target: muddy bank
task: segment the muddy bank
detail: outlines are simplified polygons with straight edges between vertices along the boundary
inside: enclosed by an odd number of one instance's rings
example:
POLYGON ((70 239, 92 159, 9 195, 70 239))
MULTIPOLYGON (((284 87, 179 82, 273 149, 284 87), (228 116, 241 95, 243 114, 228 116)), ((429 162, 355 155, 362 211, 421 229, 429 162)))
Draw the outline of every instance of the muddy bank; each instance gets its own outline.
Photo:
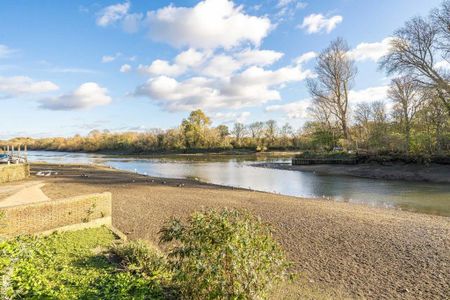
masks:
POLYGON ((53 169, 60 173, 55 177, 40 177, 46 184, 43 188, 44 193, 53 199, 87 193, 109 191, 113 193, 113 223, 132 239, 143 238, 157 243, 159 230, 164 221, 172 216, 185 217, 195 210, 212 207, 228 207, 248 209, 273 226, 276 238, 285 248, 297 271, 305 275, 312 284, 347 294, 355 298, 380 299, 445 299, 450 292, 450 273, 448 267, 450 263, 450 222, 449 218, 377 208, 345 203, 306 199, 222 187, 186 180, 152 178, 131 173, 108 169, 83 166, 64 166, 38 165, 33 167, 33 173, 40 169, 53 169))
POLYGON ((408 164, 394 164, 390 165, 370 164, 344 165, 325 165, 292 165, 289 163, 264 163, 260 164, 255 164, 252 166, 268 168, 297 171, 301 171, 314 172, 321 175, 336 175, 353 176, 367 178, 393 180, 418 181, 440 183, 450 183, 450 165, 432 164, 428 165, 408 164))

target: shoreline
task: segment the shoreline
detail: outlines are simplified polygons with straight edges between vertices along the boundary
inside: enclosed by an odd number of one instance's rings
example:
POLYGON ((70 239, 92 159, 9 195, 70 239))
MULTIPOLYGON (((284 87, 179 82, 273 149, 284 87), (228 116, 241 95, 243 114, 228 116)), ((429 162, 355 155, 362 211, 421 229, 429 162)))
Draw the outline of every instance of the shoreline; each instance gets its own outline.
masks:
POLYGON ((395 180, 423 182, 437 183, 441 184, 446 183, 450 183, 450 165, 430 164, 429 166, 413 164, 403 164, 399 163, 390 165, 370 164, 344 165, 339 165, 335 164, 331 165, 324 164, 316 165, 293 165, 289 163, 261 163, 259 164, 251 164, 255 167, 276 169, 285 170, 305 172, 312 172, 321 175, 325 175, 348 176, 364 178, 388 180, 395 180))
POLYGON ((450 276, 447 271, 450 260, 448 255, 450 242, 450 218, 341 202, 292 197, 212 185, 188 179, 170 179, 156 178, 118 170, 84 165, 39 164, 32 166, 33 174, 42 169, 53 169, 59 172, 58 176, 40 177, 45 183, 42 191, 52 199, 89 193, 109 191, 113 196, 113 224, 131 239, 145 239, 157 244, 159 230, 164 222, 171 217, 187 218, 194 210, 228 207, 247 210, 258 216, 274 228, 274 237, 283 245, 296 271, 305 276, 310 283, 339 294, 340 290, 354 298, 377 299, 381 298, 398 299, 412 299, 423 298, 444 299, 450 290, 450 276))

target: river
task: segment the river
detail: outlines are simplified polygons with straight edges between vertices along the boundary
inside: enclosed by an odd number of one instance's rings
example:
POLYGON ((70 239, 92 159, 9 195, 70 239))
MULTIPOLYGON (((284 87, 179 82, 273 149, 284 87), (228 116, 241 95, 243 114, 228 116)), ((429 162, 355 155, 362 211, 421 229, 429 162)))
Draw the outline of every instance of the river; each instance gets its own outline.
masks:
POLYGON ((266 158, 262 159, 255 156, 232 157, 228 156, 171 156, 154 158, 128 157, 112 156, 99 154, 44 151, 29 151, 29 160, 32 162, 100 164, 123 170, 132 171, 149 176, 171 178, 196 178, 201 181, 209 183, 244 188, 293 196, 313 198, 326 198, 331 200, 365 204, 372 206, 378 206, 446 216, 450 216, 450 185, 444 184, 359 178, 355 177, 330 175, 319 175, 309 172, 282 170, 254 167, 255 164, 267 162, 290 162, 288 158, 266 158))

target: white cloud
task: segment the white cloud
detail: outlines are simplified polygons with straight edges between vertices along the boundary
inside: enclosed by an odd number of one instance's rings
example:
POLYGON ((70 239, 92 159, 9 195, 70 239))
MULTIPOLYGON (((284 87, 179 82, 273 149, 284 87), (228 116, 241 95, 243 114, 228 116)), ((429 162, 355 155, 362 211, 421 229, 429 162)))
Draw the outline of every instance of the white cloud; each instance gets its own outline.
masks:
POLYGON ((28 77, 24 76, 2 77, 0 75, 0 95, 3 94, 3 97, 16 96, 34 94, 50 92, 59 89, 57 85, 50 81, 36 81, 28 77))
POLYGON ((392 37, 387 37, 380 42, 368 43, 363 42, 359 44, 353 49, 348 52, 348 55, 353 59, 357 61, 371 60, 376 62, 383 56, 387 54, 389 50, 390 44, 392 37))
POLYGON ((132 67, 128 64, 123 64, 120 68, 120 72, 125 73, 127 73, 131 71, 132 67))
POLYGON ((317 57, 317 53, 313 51, 309 51, 311 52, 307 52, 294 59, 294 62, 298 64, 302 64, 307 62, 317 57))
POLYGON ((236 54, 236 58, 244 65, 256 65, 263 66, 270 65, 282 58, 284 54, 283 53, 271 50, 261 50, 247 49, 243 51, 236 54))
POLYGON ((242 123, 246 123, 246 122, 248 118, 251 114, 250 112, 242 112, 238 113, 234 112, 227 112, 225 113, 221 112, 217 112, 213 117, 214 120, 219 123, 226 124, 231 124, 237 122, 242 123))
POLYGON ((105 27, 114 23, 124 18, 127 14, 130 7, 130 3, 128 2, 124 2, 126 3, 121 3, 108 6, 101 10, 96 21, 99 26, 105 27))
POLYGON ((310 117, 308 112, 308 108, 311 104, 311 100, 309 99, 305 99, 281 105, 273 105, 266 107, 265 111, 268 112, 280 112, 285 114, 291 119, 307 119, 310 117))
POLYGON ((0 44, 0 59, 9 57, 13 54, 17 52, 17 50, 12 49, 8 47, 5 45, 0 44))
POLYGON ((201 71, 202 74, 207 76, 214 77, 228 77, 232 75, 236 71, 241 68, 241 64, 233 58, 227 55, 217 55, 212 58, 208 63, 201 71))
POLYGON ((120 22, 124 31, 131 33, 138 31, 141 25, 143 17, 143 13, 128 13, 131 6, 130 2, 127 2, 115 4, 106 7, 99 12, 96 22, 100 27, 106 27, 114 24, 120 22))
POLYGON ((351 90, 349 93, 349 102, 352 104, 364 102, 370 102, 384 100, 388 98, 387 96, 387 92, 389 88, 389 86, 385 85, 384 86, 380 86, 365 88, 367 89, 357 90, 351 90))
POLYGON ((153 75, 160 75, 177 76, 182 74, 185 70, 184 66, 182 66, 174 64, 170 64, 168 61, 162 60, 156 59, 158 60, 153 61, 149 66, 141 65, 138 66, 138 70, 139 72, 148 74, 153 75))
POLYGON ((107 89, 100 86, 94 82, 88 82, 81 85, 73 92, 56 97, 41 100, 41 104, 40 107, 51 110, 71 110, 93 108, 91 107, 106 105, 112 101, 111 97, 107 95, 107 89))
POLYGON ((138 65, 138 71, 144 74, 155 75, 163 75, 172 76, 176 77, 184 73, 191 67, 200 66, 209 55, 210 54, 201 52, 191 48, 178 54, 175 58, 172 64, 165 60, 158 59, 154 61, 149 65, 138 65))
POLYGON ((220 47, 229 48, 245 43, 249 43, 255 45, 259 45, 263 38, 266 37, 271 27, 271 21, 266 17, 251 16, 244 13, 242 6, 236 6, 232 1, 226 0, 205 0, 200 2, 192 8, 182 7, 168 6, 155 11, 151 11, 147 13, 147 21, 150 32, 150 36, 155 40, 168 43, 176 47, 186 46, 203 49, 212 49, 220 47))
POLYGON ((122 56, 122 53, 118 52, 116 54, 112 55, 106 55, 102 56, 101 62, 104 63, 108 63, 114 61, 121 56, 122 56))
POLYGON ((303 80, 312 74, 309 70, 302 71, 300 67, 285 67, 272 71, 253 66, 236 75, 234 75, 229 78, 216 78, 194 77, 181 81, 165 76, 161 76, 149 79, 146 83, 138 87, 134 94, 138 96, 146 96, 155 101, 162 107, 169 111, 187 111, 199 108, 206 109, 229 108, 238 109, 244 107, 256 106, 272 100, 280 100, 281 97, 277 89, 280 85, 292 82, 297 82, 303 80))
POLYGON ((289 17, 293 17, 295 13, 297 10, 305 8, 308 4, 306 2, 295 0, 278 0, 276 7, 278 8, 278 12, 276 13, 276 17, 281 18, 285 17, 285 16, 289 17))
POLYGON ((321 14, 312 14, 304 18, 303 23, 299 27, 302 29, 306 29, 306 32, 310 34, 323 32, 330 33, 337 25, 343 21, 343 17, 339 15, 336 15, 328 18, 321 14))

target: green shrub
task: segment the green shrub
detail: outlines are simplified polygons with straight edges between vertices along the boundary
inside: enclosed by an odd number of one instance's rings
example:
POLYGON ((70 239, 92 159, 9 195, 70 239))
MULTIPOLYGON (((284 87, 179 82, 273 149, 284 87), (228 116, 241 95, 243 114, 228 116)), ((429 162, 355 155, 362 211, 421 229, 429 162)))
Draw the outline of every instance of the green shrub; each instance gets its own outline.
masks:
POLYGON ((270 289, 277 283, 287 277, 288 264, 283 251, 279 244, 273 239, 269 227, 262 223, 260 219, 253 216, 248 213, 234 210, 224 209, 220 211, 211 210, 192 214, 186 224, 177 219, 173 219, 164 225, 160 233, 160 239, 162 243, 173 242, 169 255, 174 274, 174 281, 178 284, 182 297, 188 299, 257 299, 266 298, 270 289))
POLYGON ((167 274, 167 262, 164 256, 161 252, 144 241, 139 240, 113 246, 111 250, 114 255, 120 260, 120 264, 129 272, 141 274, 148 277, 158 277, 162 274, 167 274))

